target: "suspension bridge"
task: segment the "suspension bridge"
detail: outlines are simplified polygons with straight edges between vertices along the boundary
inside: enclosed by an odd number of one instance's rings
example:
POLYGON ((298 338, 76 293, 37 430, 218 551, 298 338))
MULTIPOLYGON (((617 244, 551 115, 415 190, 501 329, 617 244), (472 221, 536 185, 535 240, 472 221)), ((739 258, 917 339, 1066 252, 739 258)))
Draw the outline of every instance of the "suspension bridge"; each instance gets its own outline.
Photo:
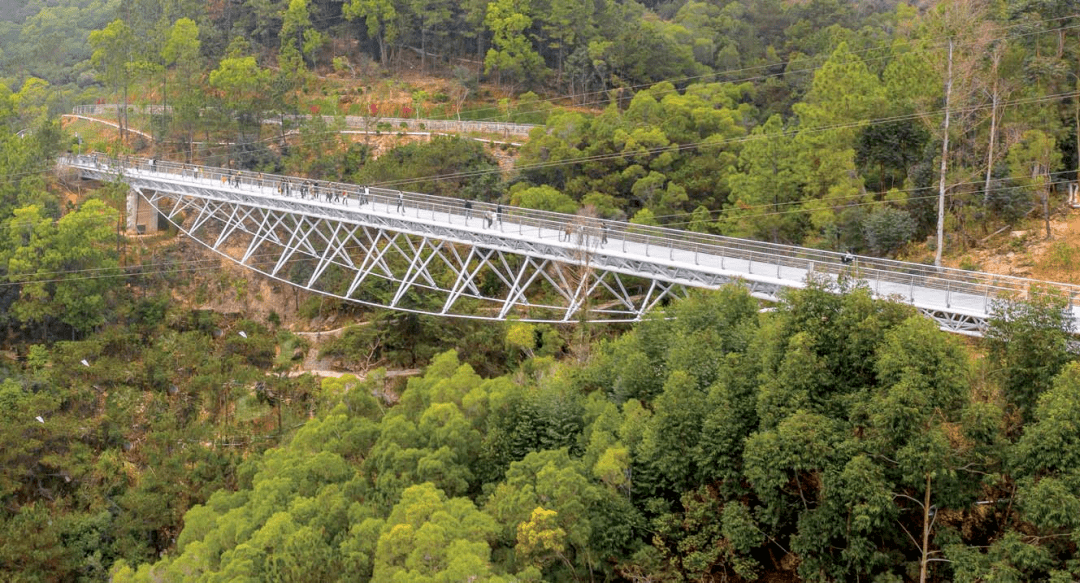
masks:
POLYGON ((840 253, 472 201, 404 191, 139 158, 111 158, 98 154, 62 156, 58 165, 76 170, 82 178, 103 181, 119 180, 129 186, 129 227, 149 227, 159 217, 205 247, 265 276, 314 292, 370 306, 418 313, 495 320, 515 319, 532 322, 624 322, 640 320, 647 311, 687 292, 688 288, 715 288, 736 282, 746 286, 754 297, 775 302, 784 288, 802 288, 810 278, 857 278, 876 296, 910 304, 948 331, 975 336, 983 334, 997 299, 1025 297, 1046 286, 1066 295, 1073 324, 1080 322, 1079 286, 865 257, 846 263, 840 253))

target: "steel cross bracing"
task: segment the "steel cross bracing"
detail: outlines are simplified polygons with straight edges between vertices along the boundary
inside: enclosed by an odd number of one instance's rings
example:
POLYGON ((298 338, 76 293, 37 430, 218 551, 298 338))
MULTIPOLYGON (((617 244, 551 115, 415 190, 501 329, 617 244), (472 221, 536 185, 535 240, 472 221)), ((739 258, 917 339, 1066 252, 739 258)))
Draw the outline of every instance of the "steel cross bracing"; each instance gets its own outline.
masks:
POLYGON ((1025 296, 1037 285, 1050 285, 1068 296, 1073 322, 1080 321, 1080 308, 1071 300, 1080 294, 1080 287, 863 257, 847 265, 837 253, 474 202, 466 209, 463 201, 409 192, 132 158, 121 160, 92 155, 62 157, 60 164, 76 168, 84 178, 103 180, 121 179, 162 212, 179 230, 216 252, 269 277, 312 291, 354 302, 412 312, 497 320, 512 318, 534 322, 635 321, 655 306, 686 293, 688 287, 714 288, 738 281, 757 298, 775 301, 783 289, 804 287, 809 277, 831 279, 854 278, 877 295, 910 304, 948 331, 981 336, 997 298, 1025 296))

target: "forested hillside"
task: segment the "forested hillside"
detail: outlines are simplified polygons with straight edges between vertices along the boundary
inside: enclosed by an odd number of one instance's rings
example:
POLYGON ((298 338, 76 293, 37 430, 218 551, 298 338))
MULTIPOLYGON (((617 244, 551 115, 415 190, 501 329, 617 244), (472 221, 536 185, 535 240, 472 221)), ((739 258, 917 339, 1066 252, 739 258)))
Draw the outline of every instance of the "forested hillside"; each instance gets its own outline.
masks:
MULTIPOLYGON (((101 151, 369 184, 772 241, 979 268, 966 254, 1014 229, 1008 252, 1017 254, 1069 211, 1064 197, 1080 162, 1080 15, 1069 1, 631 0, 0 0, 0 442, 0 580, 25 581, 1048 581, 1080 580, 1080 374, 1064 308, 1076 299, 1030 293, 1029 302, 1004 303, 983 341, 947 335, 908 307, 876 300, 855 281, 813 281, 768 310, 738 286, 674 301, 632 328, 479 323, 368 309, 310 295, 228 269, 172 233, 133 237, 123 232, 125 185, 82 182, 52 164, 61 151, 101 151), (538 125, 519 146, 500 134, 410 139, 392 118, 512 121, 538 125), (312 358, 358 374, 320 380, 303 372, 312 358), (92 119, 61 118, 75 104, 121 104, 92 119), (346 134, 344 115, 364 120, 346 134)), ((1080 247, 1055 241, 1054 260, 1071 279, 1080 247)))
POLYGON ((4 10, 3 70, 20 103, 54 115, 75 103, 98 101, 169 105, 171 113, 140 121, 154 142, 127 145, 175 157, 258 169, 347 177, 372 157, 363 143, 324 139, 334 124, 295 129, 323 151, 300 164, 286 131, 261 124, 269 116, 292 113, 367 116, 375 128, 382 117, 461 117, 547 121, 522 150, 518 171, 484 191, 487 196, 548 208, 591 206, 601 215, 798 244, 876 254, 901 254, 909 242, 928 242, 936 263, 1023 219, 1047 218, 1058 209, 1080 159, 1080 31, 1074 7, 1067 2, 961 0, 916 6, 895 2, 669 0, 664 2, 524 0, 487 1, 315 0, 221 2, 122 0, 107 4, 65 1, 4 10), (415 83, 417 72, 436 76, 436 84, 415 83))
POLYGON ((600 347, 583 366, 559 365, 533 352, 532 331, 512 327, 507 339, 527 357, 515 375, 483 379, 453 351, 437 356, 422 378, 412 379, 392 409, 376 401, 382 379, 324 381, 320 395, 326 412, 307 422, 286 445, 245 459, 236 469, 234 487, 220 490, 187 512, 174 552, 154 564, 116 566, 114 581, 345 580, 796 580, 1064 581, 1074 579, 1078 513, 1075 412, 1080 404, 1079 368, 1068 363, 1064 333, 1036 329, 1054 318, 1055 304, 1015 308, 997 325, 985 347, 995 358, 976 363, 961 341, 906 307, 871 300, 867 290, 854 289, 842 296, 815 286, 791 294, 776 312, 760 315, 755 301, 739 287, 695 295, 600 347))

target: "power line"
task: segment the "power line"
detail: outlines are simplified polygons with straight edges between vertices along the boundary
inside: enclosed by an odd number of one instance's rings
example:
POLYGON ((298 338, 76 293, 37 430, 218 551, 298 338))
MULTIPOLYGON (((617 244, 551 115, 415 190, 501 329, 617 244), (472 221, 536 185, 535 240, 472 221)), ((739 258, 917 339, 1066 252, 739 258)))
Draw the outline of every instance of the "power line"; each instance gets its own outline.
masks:
MULTIPOLYGON (((22 274, 26 279, 15 281, 0 282, 0 288, 27 284, 62 283, 77 281, 154 276, 181 273, 196 273, 219 270, 220 258, 192 260, 177 262, 163 262, 124 267, 93 268, 22 274), (169 269, 157 269, 150 271, 131 272, 132 268, 142 268, 168 265, 169 269), (42 276, 62 276, 76 273, 75 277, 52 277, 48 279, 35 279, 42 276)), ((814 209, 789 209, 777 211, 738 215, 738 219, 757 218, 814 212, 814 209)), ((880 200, 845 204, 845 208, 890 204, 896 201, 880 200)), ((937 194, 920 197, 910 197, 903 202, 938 198, 937 194)), ((293 261, 319 261, 318 257, 295 256, 293 261)), ((694 221, 666 223, 665 227, 688 225, 694 221)), ((364 248, 359 245, 342 246, 342 251, 350 251, 364 248)), ((270 253, 253 255, 255 259, 276 257, 277 255, 270 253)), ((1000 190, 1014 190, 1030 188, 1023 186, 1012 186, 1000 190)), ((1065 181, 1054 181, 1052 185, 1065 184, 1065 181)), ((950 197, 960 195, 954 192, 950 197)))
MULTIPOLYGON (((763 139, 786 137, 786 132, 782 134, 748 134, 728 139, 695 142, 684 144, 674 144, 630 152, 617 152, 587 156, 570 160, 560 160, 515 166, 515 171, 524 171, 629 157, 658 154, 673 150, 681 151, 709 147, 716 147, 763 139)), ((847 129, 856 129, 869 125, 876 125, 918 119, 941 113, 944 109, 921 113, 915 113, 806 128, 798 128, 792 131, 800 134, 817 133, 847 129)), ((373 185, 390 187, 419 182, 466 178, 501 172, 500 169, 453 173, 383 182, 373 185)), ((1070 91, 1049 96, 1025 98, 998 104, 998 107, 1004 107, 1044 102, 1080 95, 1080 91, 1070 91)), ((955 109, 952 110, 967 113, 988 109, 993 106, 987 104, 955 109)))
MULTIPOLYGON (((706 147, 717 147, 764 139, 785 137, 789 134, 807 134, 849 129, 857 129, 866 126, 921 119, 944 113, 944 108, 930 111, 853 121, 814 127, 795 128, 779 134, 746 134, 741 136, 716 140, 708 140, 683 144, 673 144, 631 152, 622 151, 581 157, 573 159, 542 162, 515 166, 514 170, 519 172, 630 157, 653 155, 674 150, 679 151, 691 150, 706 147)), ((490 174, 500 174, 504 171, 500 168, 450 173, 439 175, 432 175, 373 183, 369 186, 396 187, 424 182, 473 178, 490 174)), ((1002 108, 1060 100, 1080 95, 1080 91, 1071 91, 1051 95, 1017 99, 998 103, 997 107, 1002 108)), ((992 108, 993 104, 978 104, 951 110, 959 114, 972 113, 992 108)), ((309 146, 337 141, 337 138, 304 143, 309 146)), ((337 132, 325 132, 330 135, 337 132)), ((274 137, 266 140, 278 139, 274 137)))
MULTIPOLYGON (((590 156, 568 160, 551 161, 519 166, 515 170, 524 171, 615 159, 627 157, 657 154, 675 149, 679 151, 701 148, 727 145, 761 139, 785 138, 788 132, 779 134, 751 134, 723 140, 705 141, 687 144, 676 144, 634 152, 620 152, 590 156)), ((835 124, 810 128, 796 129, 800 133, 817 133, 901 121, 908 121, 934 115, 944 110, 937 110, 930 112, 906 114, 895 116, 835 124)), ((395 187, 423 182, 471 178, 491 174, 502 173, 501 169, 495 169, 453 173, 423 177, 382 182, 369 185, 379 187, 395 187)), ((1080 92, 1073 91, 1053 95, 1011 100, 997 106, 1004 107, 1038 103, 1077 96, 1080 92)), ((987 109, 992 105, 982 104, 957 109, 963 114, 987 109)), ((691 216, 693 213, 682 213, 682 216, 691 216)), ((967 183, 959 183, 954 186, 967 183)))
MULTIPOLYGON (((216 270, 221 258, 212 258, 173 262, 164 262, 124 266, 53 271, 19 275, 24 278, 17 281, 0 282, 0 287, 5 287, 37 283, 61 283, 88 280, 139 277, 178 273, 193 273, 216 270), (147 267, 168 267, 168 269, 156 269, 152 271, 141 271, 147 267), (47 279, 37 279, 44 276, 65 276, 76 275, 72 277, 51 277, 47 279), (136 267, 140 272, 132 272, 136 267)), ((815 209, 798 208, 743 214, 739 214, 736 218, 740 220, 814 212, 815 209)), ((903 201, 875 200, 847 203, 843 208, 848 208, 909 202, 919 200, 936 199, 938 194, 918 197, 909 197, 903 201)), ((1029 186, 1012 186, 998 189, 1012 191, 1029 189, 1029 186)), ((666 223, 665 227, 688 225, 694 221, 666 223)), ((255 254, 254 259, 277 257, 273 253, 255 254)), ((662 215, 655 218, 687 216, 692 213, 680 213, 669 215, 662 215)), ((342 246, 343 251, 362 249, 360 245, 342 246)), ((293 258, 298 261, 316 261, 317 257, 301 257, 293 258)), ((884 194, 879 192, 858 195, 859 198, 884 194)), ((1053 181, 1047 186, 1065 184, 1067 181, 1053 181)), ((961 196, 969 193, 949 193, 949 197, 961 196)), ((808 201, 792 201, 784 204, 802 204, 808 201)), ((767 208, 775 206, 770 204, 749 208, 767 208)), ((1054 172, 1049 176, 1059 176, 1068 172, 1054 172)), ((972 181, 958 184, 979 184, 972 181)), ((722 213, 726 211, 710 211, 710 219, 713 212, 722 213)), ((910 190, 926 190, 931 187, 910 190)))
MULTIPOLYGON (((909 197, 902 201, 876 200, 843 204, 843 208, 896 204, 902 204, 912 201, 937 199, 939 194, 926 195, 928 196, 909 197)), ((751 219, 772 216, 795 214, 808 214, 821 209, 801 209, 788 209, 769 212, 761 212, 735 216, 736 219, 751 219)), ((997 191, 1011 191, 1031 189, 1027 186, 1009 186, 1000 188, 997 191)), ((668 222, 662 226, 668 227, 692 224, 692 221, 668 222)), ((692 216, 692 213, 678 213, 680 214, 665 215, 655 218, 660 218, 664 216, 673 217, 681 217, 692 216)), ((954 198, 972 193, 954 193, 946 194, 946 198, 954 198)), ((1047 186, 1055 186, 1069 183, 1069 181, 1055 181, 1047 184, 1047 186)), ((928 187, 920 190, 928 190, 936 187, 928 187)), ((722 213, 728 209, 715 212, 722 213)), ((824 199, 814 199, 820 202, 824 199)), ((800 204, 811 201, 801 201, 800 204)), ((721 219, 718 215, 717 220, 721 219)))
MULTIPOLYGON (((826 199, 810 199, 787 201, 744 206, 737 208, 730 207, 722 209, 708 211, 710 215, 717 214, 722 214, 728 211, 738 212, 743 210, 762 209, 800 205, 810 202, 833 202, 862 199, 868 197, 886 196, 893 193, 913 193, 932 189, 936 190, 937 186, 915 187, 904 189, 891 189, 887 191, 868 191, 853 195, 826 199)), ((906 197, 902 200, 876 200, 871 202, 877 204, 903 204, 912 200, 920 200, 926 198, 938 198, 938 193, 928 197, 906 197)), ((952 183, 949 188, 984 184, 984 179, 952 183)), ((997 188, 998 191, 1030 189, 1030 186, 1017 185, 997 188)), ((692 216, 693 212, 654 216, 654 218, 662 218, 692 216)), ((1074 173, 1070 171, 1059 171, 1046 174, 1047 176, 1056 177, 1074 173)), ((946 197, 957 197, 971 194, 971 192, 949 192, 946 197)), ((1047 186, 1056 186, 1070 183, 1066 180, 1056 180, 1047 184, 1047 186)), ((738 218, 760 216, 754 214, 744 215, 740 214, 738 218)))
POLYGON ((156 268, 165 266, 170 267, 181 265, 190 265, 205 264, 218 261, 210 259, 197 259, 177 262, 168 262, 146 263, 124 266, 101 267, 65 270, 46 271, 8 275, 8 282, 0 282, 0 286, 11 285, 17 285, 25 283, 46 283, 67 280, 47 279, 35 279, 37 278, 76 274, 88 274, 88 278, 99 276, 114 277, 118 275, 129 276, 137 276, 158 273, 158 271, 131 273, 132 269, 156 268), (15 281, 10 280, 15 277, 26 278, 15 281), (126 273, 116 274, 117 270, 126 273))

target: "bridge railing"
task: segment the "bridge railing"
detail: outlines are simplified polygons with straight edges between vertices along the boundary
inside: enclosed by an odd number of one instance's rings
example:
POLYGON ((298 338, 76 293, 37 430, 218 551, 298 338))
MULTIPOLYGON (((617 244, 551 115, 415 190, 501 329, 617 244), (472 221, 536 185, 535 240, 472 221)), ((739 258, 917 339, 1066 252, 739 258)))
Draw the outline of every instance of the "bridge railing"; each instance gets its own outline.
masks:
MULTIPOLYGON (((836 276, 845 275, 867 281, 878 294, 906 287, 906 293, 900 293, 910 302, 935 290, 948 307, 962 296, 967 296, 964 306, 989 313, 993 301, 1000 297, 1026 297, 1041 290, 1061 292, 1072 303, 1080 294, 1080 286, 1035 280, 861 256, 851 264, 845 264, 841 253, 642 225, 589 217, 513 207, 502 207, 501 220, 492 226, 496 229, 516 231, 518 235, 571 242, 590 253, 600 252, 600 242, 607 238, 606 250, 626 252, 629 244, 644 248, 646 257, 673 261, 693 261, 695 265, 727 268, 729 261, 744 261, 748 274, 785 279, 784 268, 836 276), (972 306, 972 300, 981 298, 981 306, 972 306)), ((414 193, 404 193, 405 206, 419 218, 428 217, 433 219, 465 214, 462 200, 414 193)), ((500 205, 474 201, 471 211, 474 218, 497 210, 500 205)), ((382 203, 395 204, 397 190, 371 188, 382 203)))
POLYGON ((744 266, 748 274, 785 280, 784 268, 835 276, 847 275, 867 282, 875 292, 883 294, 898 293, 907 301, 924 304, 929 294, 937 292, 935 301, 944 301, 946 308, 962 307, 989 313, 995 300, 999 298, 1024 298, 1043 293, 1058 293, 1067 298, 1070 308, 1080 295, 1080 286, 1021 278, 860 256, 845 265, 842 253, 680 231, 662 228, 620 224, 609 231, 609 239, 633 241, 645 244, 647 256, 671 259, 682 257, 685 261, 692 253, 694 264, 704 265, 706 261, 723 268, 732 259, 747 262, 744 266))
POLYGON ((1080 286, 861 256, 845 265, 842 253, 681 230, 473 201, 471 209, 465 209, 463 200, 386 188, 315 180, 131 157, 120 160, 97 154, 79 156, 68 156, 64 163, 94 166, 108 171, 131 170, 165 172, 185 178, 207 180, 261 192, 268 191, 296 196, 305 191, 307 198, 331 204, 355 204, 361 201, 396 209, 400 194, 406 215, 434 221, 458 222, 468 215, 485 225, 485 215, 499 213, 492 229, 555 242, 572 243, 574 248, 587 253, 627 253, 630 246, 643 247, 647 258, 728 269, 731 261, 744 261, 747 274, 783 280, 794 278, 784 268, 835 276, 846 275, 867 281, 878 293, 907 287, 906 300, 915 301, 929 290, 942 294, 947 308, 954 297, 966 296, 965 308, 971 305, 972 298, 982 298, 982 312, 989 313, 992 301, 1000 297, 1026 297, 1036 293, 1061 293, 1072 303, 1080 296, 1080 286), (606 234, 607 243, 600 248, 606 234))

